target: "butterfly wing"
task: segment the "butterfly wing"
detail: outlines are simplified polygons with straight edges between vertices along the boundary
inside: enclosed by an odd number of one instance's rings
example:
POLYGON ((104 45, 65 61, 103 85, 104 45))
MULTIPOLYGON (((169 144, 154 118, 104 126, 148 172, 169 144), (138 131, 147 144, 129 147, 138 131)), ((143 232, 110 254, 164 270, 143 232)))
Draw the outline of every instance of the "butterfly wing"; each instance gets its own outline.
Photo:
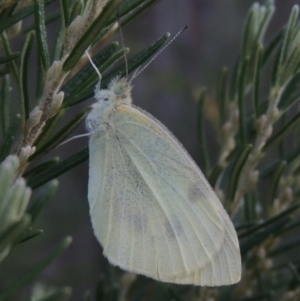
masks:
POLYGON ((97 137, 98 133, 93 134, 90 141, 90 163, 89 199, 92 220, 95 232, 104 249, 104 253, 110 262, 127 270, 142 274, 163 281, 179 283, 188 283, 212 286, 236 283, 240 279, 241 269, 239 246, 235 230, 226 212, 199 169, 181 145, 166 128, 151 116, 137 108, 129 106, 120 106, 109 118, 110 125, 107 130, 101 137, 97 137))

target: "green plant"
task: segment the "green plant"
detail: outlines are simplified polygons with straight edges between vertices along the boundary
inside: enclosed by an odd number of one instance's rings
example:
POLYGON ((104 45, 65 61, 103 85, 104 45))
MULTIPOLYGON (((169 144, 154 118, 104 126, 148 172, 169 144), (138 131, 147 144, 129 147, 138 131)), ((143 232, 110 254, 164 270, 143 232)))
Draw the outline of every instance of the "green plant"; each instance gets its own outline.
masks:
MULTIPOLYGON (((144 277, 130 274, 108 266, 104 275, 99 279, 94 294, 87 292, 83 300, 278 300, 289 301, 298 300, 300 296, 299 282, 300 278, 298 261, 286 257, 286 252, 292 249, 299 250, 300 239, 288 240, 289 236, 296 232, 300 224, 297 212, 299 205, 299 130, 300 114, 297 106, 300 95, 300 39, 299 6, 294 6, 287 24, 270 42, 266 43, 266 31, 275 9, 273 1, 269 0, 263 5, 253 4, 246 19, 241 50, 232 73, 224 67, 220 74, 214 106, 218 114, 209 119, 215 126, 220 141, 220 152, 217 164, 213 165, 209 160, 205 130, 205 94, 204 89, 199 98, 199 140, 201 144, 204 171, 235 223, 239 235, 244 267, 241 283, 225 288, 204 288, 160 283, 144 277), (260 189, 267 182, 267 194, 260 189)), ((84 53, 87 49, 94 55, 93 60, 103 74, 102 87, 106 86, 113 77, 126 74, 125 64, 117 68, 113 66, 129 49, 120 49, 118 44, 106 42, 118 31, 116 20, 120 18, 122 27, 159 0, 120 0, 98 1, 94 0, 60 1, 60 9, 48 15, 44 10, 53 0, 18 1, 9 0, 0 2, 0 21, 1 43, 4 53, 0 60, 0 74, 2 82, 0 93, 0 119, 2 139, 0 149, 0 246, 0 265, 14 248, 22 248, 23 243, 40 235, 44 231, 35 228, 34 222, 45 205, 53 196, 58 186, 56 178, 88 159, 88 148, 84 149, 62 161, 56 157, 44 162, 40 160, 69 136, 87 116, 91 108, 86 108, 63 126, 70 108, 92 96, 97 76, 84 53), (39 66, 34 100, 29 90, 29 54, 37 45, 39 66), (53 52, 49 52, 47 41, 47 24, 56 20, 61 20, 53 52), (21 52, 13 53, 10 45, 14 36, 25 36, 21 52), (15 81, 19 102, 14 103, 11 94, 11 80, 15 81), (22 26, 22 20, 29 15, 34 15, 34 22, 26 27, 22 26), (20 113, 12 117, 10 113, 14 104, 20 113), (15 139, 21 129, 21 140, 15 139), (40 187, 39 191, 32 196, 32 191, 40 187)), ((9 300, 30 282, 71 243, 71 237, 66 237, 57 247, 9 287, 0 292, 0 301, 9 300)), ((51 288, 41 285, 36 287, 30 300, 67 300, 71 294, 71 287, 51 288)), ((169 38, 165 35, 153 45, 132 57, 128 62, 128 71, 132 72, 160 49, 169 38)))
MULTIPOLYGON (((119 49, 118 43, 105 43, 118 31, 118 18, 122 27, 158 1, 154 0, 132 0, 128 1, 114 0, 61 1, 59 10, 49 15, 45 14, 45 7, 55 0, 15 1, 8 0, 0 3, 0 18, 1 44, 5 55, 0 58, 2 83, 1 90, 1 120, 2 142, 0 149, 0 190, 1 207, 0 238, 0 263, 10 254, 11 249, 41 234, 43 230, 34 228, 34 222, 41 210, 57 189, 58 183, 54 178, 66 172, 75 166, 88 159, 87 147, 64 161, 55 158, 42 163, 35 163, 64 140, 85 119, 91 108, 85 109, 62 127, 60 126, 70 107, 91 97, 98 78, 90 64, 82 68, 83 64, 87 62, 85 52, 88 48, 90 53, 96 53, 93 59, 96 65, 104 75, 102 82, 104 88, 115 75, 125 76, 125 66, 113 69, 109 68, 127 53, 129 49, 119 49), (29 56, 35 44, 38 50, 38 78, 34 100, 29 91, 29 56), (50 54, 47 43, 47 24, 59 19, 62 21, 58 31, 54 50, 50 54), (18 109, 21 113, 10 119, 11 103, 11 78, 15 81, 19 98, 18 109), (23 47, 19 53, 12 53, 10 44, 13 37, 25 35, 23 47), (22 20, 31 15, 35 16, 33 23, 26 27, 22 26, 22 20), (30 199, 32 191, 43 185, 43 188, 30 199), (21 126, 21 139, 17 142, 15 138, 21 126)), ((39 275, 42 270, 65 249, 69 246, 73 239, 66 237, 50 254, 4 291, 0 293, 0 300, 6 300, 15 295, 21 289, 39 275)), ((147 49, 142 51, 131 58, 128 63, 128 71, 131 72, 139 66, 161 48, 168 39, 168 33, 147 49)), ((33 300, 67 300, 71 294, 71 288, 48 289, 43 287, 33 294, 33 300)))
MULTIPOLYGON (((241 50, 229 83, 227 83, 228 73, 226 67, 221 71, 216 100, 216 104, 219 114, 212 122, 216 123, 221 146, 218 164, 206 172, 211 182, 221 198, 232 218, 236 221, 244 267, 243 277, 239 284, 232 288, 231 300, 273 300, 298 300, 300 291, 297 287, 298 265, 284 256, 292 248, 300 247, 297 240, 292 243, 286 240, 291 231, 296 231, 299 188, 298 184, 299 156, 299 147, 297 146, 292 150, 288 149, 287 135, 291 135, 296 146, 298 141, 297 127, 299 120, 297 109, 297 101, 299 97, 299 80, 300 46, 299 33, 300 27, 298 19, 299 7, 294 6, 287 25, 265 46, 265 32, 275 10, 273 1, 266 1, 266 5, 253 4, 246 19, 241 50), (267 195, 261 188, 267 182, 267 195), (280 266, 278 258, 287 260, 280 266), (278 155, 275 160, 274 152, 277 148, 278 155), (262 83, 268 87, 262 90, 262 83), (268 75, 271 65, 272 75, 268 75)), ((230 295, 208 290, 207 295, 218 296, 221 301, 230 295)), ((199 103, 199 120, 203 120, 203 98, 199 103)), ((203 146, 208 145, 202 140, 203 146)), ((203 158, 208 158, 204 152, 203 158)))

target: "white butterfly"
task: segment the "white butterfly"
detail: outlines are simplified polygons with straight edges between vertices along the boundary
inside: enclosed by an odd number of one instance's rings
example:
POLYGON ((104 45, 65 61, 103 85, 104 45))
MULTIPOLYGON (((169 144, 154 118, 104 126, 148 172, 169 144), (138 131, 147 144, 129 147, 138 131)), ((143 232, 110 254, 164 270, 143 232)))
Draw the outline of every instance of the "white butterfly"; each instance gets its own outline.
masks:
POLYGON ((241 260, 238 239, 234 227, 222 205, 200 170, 177 139, 154 117, 132 104, 130 83, 125 78, 117 78, 112 81, 107 89, 100 89, 100 80, 95 89, 95 96, 97 100, 86 120, 86 126, 91 135, 89 143, 89 171, 88 198, 92 222, 95 233, 103 248, 103 253, 113 265, 117 265, 123 269, 166 282, 211 286, 227 285, 239 282, 241 275, 241 260))

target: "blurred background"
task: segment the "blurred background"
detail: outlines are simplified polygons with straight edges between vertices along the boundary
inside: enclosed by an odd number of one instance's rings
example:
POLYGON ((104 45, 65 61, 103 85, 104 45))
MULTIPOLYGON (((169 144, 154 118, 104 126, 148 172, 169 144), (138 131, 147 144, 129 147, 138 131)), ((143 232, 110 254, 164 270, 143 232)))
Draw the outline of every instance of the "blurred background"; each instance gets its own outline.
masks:
MULTIPOLYGON (((247 11, 254 2, 249 0, 162 0, 123 29, 126 47, 130 47, 129 57, 153 43, 165 33, 169 32, 173 35, 186 25, 189 27, 133 82, 133 102, 153 115, 169 128, 181 142, 196 161, 201 166, 197 136, 197 117, 196 94, 202 86, 208 87, 208 101, 213 99, 219 71, 224 66, 232 67, 240 45, 243 25, 247 11)), ((59 191, 49 203, 37 221, 36 227, 44 230, 44 234, 19 248, 15 248, 11 255, 3 262, 0 277, 0 286, 7 287, 17 278, 22 275, 36 262, 43 257, 66 235, 70 235, 74 238, 71 247, 67 250, 45 270, 39 279, 45 283, 57 286, 68 285, 73 286, 73 296, 70 300, 80 300, 87 289, 93 289, 106 261, 102 255, 102 250, 93 233, 91 225, 87 197, 88 161, 59 178, 59 191), (31 250, 39 250, 38 254, 31 254, 31 250)), ((269 38, 286 22, 295 0, 277 0, 276 5, 276 12, 269 29, 269 38)), ((85 138, 72 142, 49 154, 48 158, 58 155, 65 158, 86 146, 88 142, 85 138)), ((213 128, 207 123, 207 135, 209 139, 209 150, 212 161, 217 158, 216 138, 213 134, 213 128)), ((58 22, 49 25, 49 46, 52 47, 58 22)), ((72 108, 70 116, 92 103, 93 98, 72 108)), ((23 40, 15 40, 14 51, 20 51, 23 40)), ((58 0, 45 9, 54 10, 59 4, 58 0)), ((77 134, 86 132, 83 124, 76 132, 77 134)), ((33 59, 33 71, 35 62, 33 59)))

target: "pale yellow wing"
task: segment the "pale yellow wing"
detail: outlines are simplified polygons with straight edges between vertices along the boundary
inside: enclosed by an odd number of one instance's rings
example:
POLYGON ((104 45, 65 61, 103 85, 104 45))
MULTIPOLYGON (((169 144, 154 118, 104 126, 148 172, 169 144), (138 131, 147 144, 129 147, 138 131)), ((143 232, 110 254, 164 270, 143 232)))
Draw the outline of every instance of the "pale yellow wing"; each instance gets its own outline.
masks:
POLYGON ((97 133, 93 134, 90 141, 90 169, 89 198, 92 220, 96 235, 104 248, 104 253, 110 262, 127 270, 142 274, 163 281, 179 283, 187 283, 214 286, 235 283, 240 279, 241 268, 239 248, 235 230, 226 212, 199 169, 180 144, 167 129, 151 116, 134 107, 121 106, 110 116, 108 130, 100 137, 96 137, 97 133))

